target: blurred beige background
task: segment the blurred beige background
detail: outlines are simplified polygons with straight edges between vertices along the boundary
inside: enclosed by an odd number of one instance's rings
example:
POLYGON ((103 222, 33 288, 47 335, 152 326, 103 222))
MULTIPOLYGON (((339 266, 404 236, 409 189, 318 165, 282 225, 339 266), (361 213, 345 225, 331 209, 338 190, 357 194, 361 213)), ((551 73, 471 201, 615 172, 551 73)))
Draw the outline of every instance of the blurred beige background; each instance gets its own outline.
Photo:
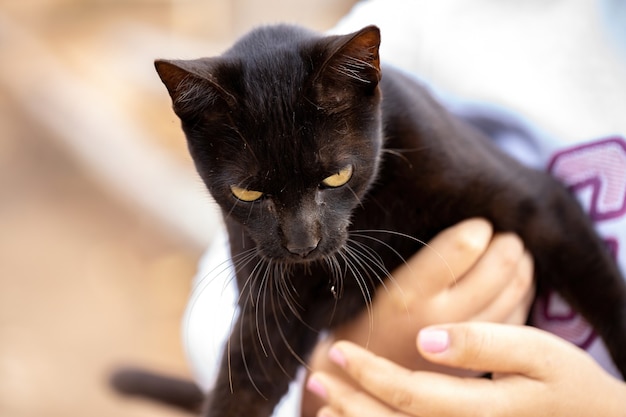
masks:
MULTIPOLYGON (((331 28, 357 0, 0 0, 0 417, 61 416, 175 416, 183 414, 146 402, 118 398, 106 387, 107 374, 118 364, 129 363, 188 376, 179 336, 181 318, 197 260, 210 241, 219 218, 187 156, 184 140, 166 93, 151 65, 155 58, 189 58, 218 54, 252 26, 280 21, 298 23, 320 30, 331 28)), ((453 1, 420 3, 420 12, 399 20, 397 15, 375 16, 396 50, 385 56, 397 58, 395 64, 412 70, 453 93, 473 99, 497 102, 535 120, 550 132, 567 140, 592 139, 611 131, 623 132, 624 67, 604 32, 601 4, 619 4, 610 0, 566 0, 547 2, 453 1), (408 24, 421 53, 405 53, 414 44, 404 41, 408 24)), ((624 27, 623 12, 613 18, 617 30, 624 27)))
POLYGON ((327 30, 348 10, 355 0, 296 1, 206 0, 3 0, 0 4, 0 411, 1 417, 54 416, 173 416, 182 414, 150 403, 116 397, 106 386, 107 373, 118 364, 132 363, 188 376, 179 338, 179 323, 197 261, 216 224, 216 213, 192 168, 168 98, 151 64, 156 57, 186 58, 219 53, 239 35, 257 24, 281 21, 300 23, 315 29, 327 30))

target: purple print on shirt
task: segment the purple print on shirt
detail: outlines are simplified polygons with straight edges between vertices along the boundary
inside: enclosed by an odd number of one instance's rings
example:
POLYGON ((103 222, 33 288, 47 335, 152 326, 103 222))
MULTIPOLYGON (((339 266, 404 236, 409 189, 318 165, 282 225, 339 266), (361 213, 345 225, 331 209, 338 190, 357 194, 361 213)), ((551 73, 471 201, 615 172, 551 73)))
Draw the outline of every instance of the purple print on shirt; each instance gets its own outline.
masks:
POLYGON ((592 220, 596 222, 623 216, 626 212, 626 143, 623 139, 615 137, 571 148, 555 154, 548 166, 548 171, 565 184, 576 194, 591 190, 590 206, 586 208, 592 220))
MULTIPOLYGON (((548 166, 548 172, 563 182, 578 198, 592 220, 597 224, 626 215, 626 141, 620 137, 611 137, 563 150, 553 156, 548 166)), ((561 337, 583 348, 588 348, 597 337, 589 324, 578 314, 568 306, 558 294, 553 292, 537 300, 531 318, 532 324, 561 337)), ((618 238, 611 236, 602 236, 615 259, 619 248, 618 238)))

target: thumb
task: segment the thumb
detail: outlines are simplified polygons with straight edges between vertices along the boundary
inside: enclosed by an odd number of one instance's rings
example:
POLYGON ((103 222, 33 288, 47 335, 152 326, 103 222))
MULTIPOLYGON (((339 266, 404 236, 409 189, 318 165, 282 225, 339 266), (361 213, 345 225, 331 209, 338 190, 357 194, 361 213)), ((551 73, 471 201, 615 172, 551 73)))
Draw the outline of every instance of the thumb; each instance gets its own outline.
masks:
POLYGON ((508 373, 522 374, 535 379, 543 379, 549 374, 547 369, 552 369, 561 359, 550 352, 558 351, 555 345, 567 343, 550 334, 529 326, 518 326, 478 322, 466 322, 457 324, 432 326, 422 329, 418 335, 417 342, 418 349, 425 359, 438 364, 481 372, 508 373))

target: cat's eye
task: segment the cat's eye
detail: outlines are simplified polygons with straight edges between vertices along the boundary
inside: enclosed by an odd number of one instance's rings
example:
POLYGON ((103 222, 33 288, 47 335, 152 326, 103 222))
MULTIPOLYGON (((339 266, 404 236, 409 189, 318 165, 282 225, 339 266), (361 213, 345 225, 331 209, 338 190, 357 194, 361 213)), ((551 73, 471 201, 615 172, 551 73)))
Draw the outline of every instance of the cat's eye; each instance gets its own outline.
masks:
POLYGON ((245 202, 252 202, 258 200, 263 196, 262 192, 251 190, 232 185, 230 188, 233 195, 238 199, 245 202))
POLYGON ((322 183, 325 187, 336 188, 345 185, 351 178, 353 173, 353 169, 352 165, 348 165, 341 170, 339 172, 328 177, 323 180, 322 183))

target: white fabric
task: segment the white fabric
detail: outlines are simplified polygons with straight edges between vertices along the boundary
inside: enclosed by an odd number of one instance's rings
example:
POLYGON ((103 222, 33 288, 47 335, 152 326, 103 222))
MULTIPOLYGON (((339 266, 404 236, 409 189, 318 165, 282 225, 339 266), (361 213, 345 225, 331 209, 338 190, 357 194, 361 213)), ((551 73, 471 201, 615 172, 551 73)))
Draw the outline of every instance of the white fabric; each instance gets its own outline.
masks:
MULTIPOLYGON (((497 0, 368 0, 360 3, 332 31, 345 34, 369 24, 377 24, 382 30, 381 56, 383 60, 414 74, 436 87, 436 93, 451 111, 481 126, 488 121, 495 142, 523 162, 537 168, 547 169, 572 187, 596 223, 598 230, 613 250, 622 270, 626 272, 626 66, 626 21, 626 2, 613 1, 573 0, 522 0, 514 2, 497 0)), ((236 297, 225 232, 221 233, 202 260, 184 320, 183 337, 188 359, 200 385, 206 389, 211 389, 230 326, 236 315, 236 297)), ((533 314, 534 323, 584 347, 609 372, 618 375, 602 343, 585 323, 556 296, 551 296, 533 314)), ((302 372, 274 413, 275 417, 299 417, 303 378, 302 372)))

